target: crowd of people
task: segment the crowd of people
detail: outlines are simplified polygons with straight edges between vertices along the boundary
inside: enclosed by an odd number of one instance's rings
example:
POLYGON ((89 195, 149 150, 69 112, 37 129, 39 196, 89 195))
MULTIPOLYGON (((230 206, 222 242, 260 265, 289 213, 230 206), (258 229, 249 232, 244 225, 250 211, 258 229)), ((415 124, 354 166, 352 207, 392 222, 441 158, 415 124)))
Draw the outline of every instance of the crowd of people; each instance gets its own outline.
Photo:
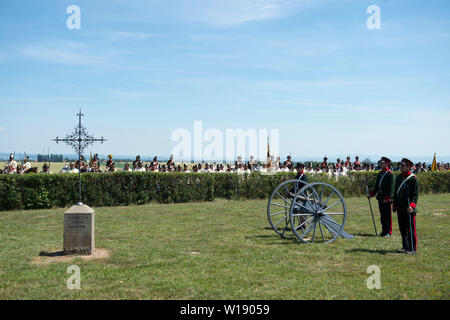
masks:
MULTIPOLYGON (((240 156, 234 164, 218 163, 200 163, 194 164, 180 163, 176 164, 172 155, 167 162, 160 163, 155 155, 151 162, 144 163, 138 155, 134 161, 130 163, 126 162, 122 168, 117 167, 113 155, 109 155, 104 169, 101 168, 99 159, 97 153, 87 161, 83 157, 81 161, 74 161, 67 164, 60 170, 60 173, 107 172, 127 171, 142 172, 188 172, 205 173, 222 172, 239 173, 239 174, 256 172, 265 173, 290 172, 296 173, 300 167, 304 168, 304 173, 325 173, 331 176, 344 176, 350 171, 375 171, 380 169, 379 163, 375 164, 367 162, 361 162, 358 155, 352 162, 349 155, 345 161, 338 158, 335 162, 329 162, 326 156, 321 163, 306 162, 308 163, 293 163, 291 156, 287 156, 285 161, 281 162, 279 157, 275 159, 269 156, 265 163, 258 162, 252 156, 247 162, 243 162, 240 156)), ((40 172, 37 167, 32 167, 28 155, 23 159, 21 163, 17 163, 12 153, 4 168, 0 173, 15 173, 19 174, 30 173, 52 173, 49 163, 44 163, 40 172)), ((431 164, 421 163, 419 162, 414 165, 412 169, 414 173, 426 172, 432 170, 431 164)), ((447 171, 450 167, 449 163, 443 164, 437 163, 435 168, 439 171, 447 171)), ((401 170, 398 166, 392 170, 401 170)))

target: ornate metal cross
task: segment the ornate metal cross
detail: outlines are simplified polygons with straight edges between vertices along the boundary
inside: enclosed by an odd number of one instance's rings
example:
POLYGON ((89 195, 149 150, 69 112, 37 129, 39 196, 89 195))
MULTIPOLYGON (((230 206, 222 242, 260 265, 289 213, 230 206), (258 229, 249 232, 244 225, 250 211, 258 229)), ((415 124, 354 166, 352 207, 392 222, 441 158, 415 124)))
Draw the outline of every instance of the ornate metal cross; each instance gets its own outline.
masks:
POLYGON ((81 198, 81 163, 82 155, 86 147, 87 147, 95 142, 103 142, 108 141, 102 137, 99 139, 94 137, 88 133, 86 129, 81 122, 81 118, 85 114, 81 114, 81 108, 77 115, 79 119, 78 125, 71 134, 67 134, 65 138, 56 137, 56 139, 51 139, 57 143, 63 142, 72 147, 78 155, 79 165, 78 182, 79 186, 78 197, 78 201, 77 205, 82 205, 81 198))

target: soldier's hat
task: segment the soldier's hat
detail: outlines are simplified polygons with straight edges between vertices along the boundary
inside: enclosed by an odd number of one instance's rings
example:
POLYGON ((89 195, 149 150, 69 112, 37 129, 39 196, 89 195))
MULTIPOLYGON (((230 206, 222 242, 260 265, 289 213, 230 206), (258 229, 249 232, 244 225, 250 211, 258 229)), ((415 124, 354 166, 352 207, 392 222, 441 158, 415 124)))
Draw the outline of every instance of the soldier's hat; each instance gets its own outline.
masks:
POLYGON ((386 157, 381 157, 381 160, 379 161, 382 161, 388 164, 391 164, 392 161, 390 161, 392 160, 386 157))
POLYGON ((297 168, 304 168, 305 166, 303 163, 299 162, 297 162, 296 167, 297 168))
POLYGON ((412 167, 414 165, 412 161, 406 158, 401 158, 403 159, 399 162, 402 163, 408 166, 408 167, 412 167))
POLYGON ((10 153, 10 158, 14 159, 14 154, 12 153, 10 153))

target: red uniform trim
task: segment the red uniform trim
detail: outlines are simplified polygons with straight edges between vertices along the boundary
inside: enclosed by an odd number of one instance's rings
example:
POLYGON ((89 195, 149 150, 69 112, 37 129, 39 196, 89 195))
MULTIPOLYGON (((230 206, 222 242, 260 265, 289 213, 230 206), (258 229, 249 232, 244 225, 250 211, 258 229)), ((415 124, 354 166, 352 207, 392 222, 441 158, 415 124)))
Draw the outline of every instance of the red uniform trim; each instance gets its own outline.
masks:
POLYGON ((390 196, 385 196, 384 200, 386 201, 390 201, 391 200, 390 196))
POLYGON ((402 174, 404 177, 408 177, 411 173, 411 171, 406 172, 402 173, 402 174))
POLYGON ((414 251, 417 251, 417 239, 416 226, 415 215, 413 215, 413 220, 414 236, 414 251))
POLYGON ((416 204, 412 202, 410 202, 410 206, 413 208, 416 208, 416 204))

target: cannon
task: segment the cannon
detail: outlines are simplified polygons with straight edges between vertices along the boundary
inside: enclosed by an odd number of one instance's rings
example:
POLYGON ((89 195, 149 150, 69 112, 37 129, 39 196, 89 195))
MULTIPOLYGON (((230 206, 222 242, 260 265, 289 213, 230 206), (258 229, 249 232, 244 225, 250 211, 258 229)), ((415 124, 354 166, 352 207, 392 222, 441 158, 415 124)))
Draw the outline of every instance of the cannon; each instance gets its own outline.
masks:
POLYGON ((347 239, 353 238, 353 235, 348 234, 344 229, 347 218, 347 209, 345 201, 340 192, 332 185, 321 182, 317 182, 308 184, 301 180, 294 179, 285 181, 278 185, 273 191, 269 199, 267 206, 267 216, 271 227, 281 237, 287 239, 297 239, 304 243, 311 244, 315 242, 326 243, 330 243, 336 240, 340 236, 347 239))

